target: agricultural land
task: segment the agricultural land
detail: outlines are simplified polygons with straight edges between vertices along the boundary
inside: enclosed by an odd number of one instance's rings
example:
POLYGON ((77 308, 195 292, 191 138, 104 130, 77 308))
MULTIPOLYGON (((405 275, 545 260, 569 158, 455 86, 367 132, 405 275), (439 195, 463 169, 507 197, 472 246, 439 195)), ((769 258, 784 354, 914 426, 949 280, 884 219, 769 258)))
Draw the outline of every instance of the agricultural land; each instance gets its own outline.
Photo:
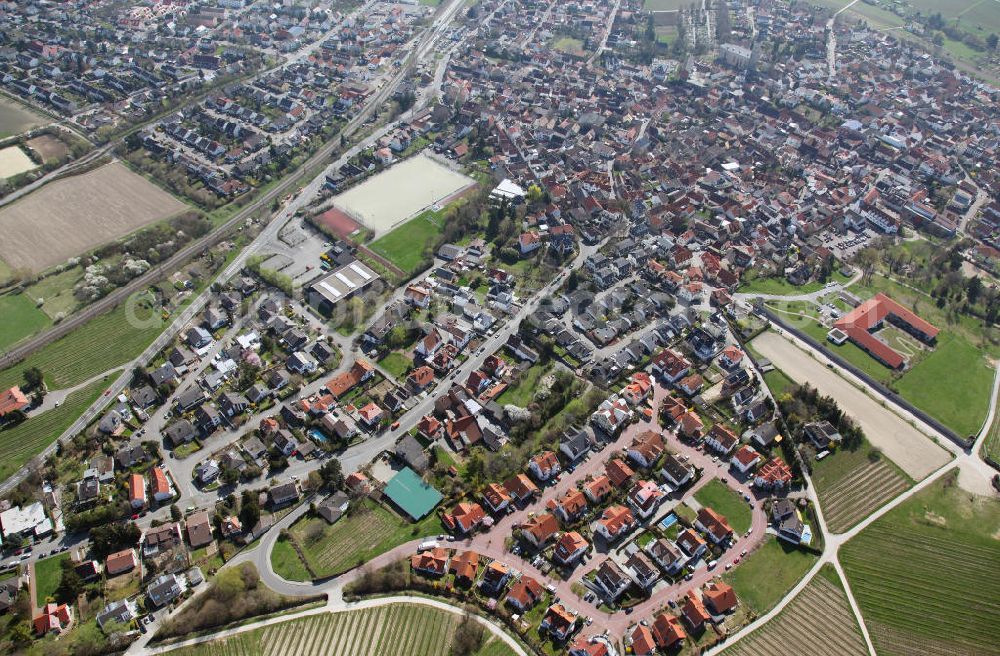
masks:
POLYGON ((798 596, 775 617, 759 629, 723 652, 727 656, 768 656, 785 653, 814 654, 821 656, 863 656, 869 653, 836 573, 828 564, 820 575, 814 576, 798 596))
POLYGON ((5 97, 0 97, 0 139, 19 134, 44 123, 44 118, 20 104, 10 100, 5 97))
POLYGON ((0 210, 0 257, 11 267, 24 268, 37 273, 107 242, 125 235, 141 227, 176 214, 186 208, 185 204, 120 164, 112 163, 83 174, 51 183, 15 203, 0 210))
MULTIPOLYGON (((414 604, 399 603, 388 606, 338 613, 322 613, 246 632, 225 639, 175 650, 188 656, 317 656, 329 654, 349 654, 360 656, 448 656, 455 630, 462 616, 446 611, 414 604)), ((513 651, 504 643, 488 633, 485 643, 475 656, 512 656, 513 651)))
POLYGON ((746 558, 744 562, 723 577, 734 589, 739 599, 759 615, 766 613, 800 580, 813 565, 817 559, 816 555, 789 544, 772 536, 768 536, 760 546, 746 558))
POLYGON ((997 539, 997 528, 1000 524, 1000 501, 965 492, 956 485, 957 472, 952 472, 873 523, 842 547, 840 555, 849 582, 879 654, 993 654, 1000 643, 1000 545, 997 539))

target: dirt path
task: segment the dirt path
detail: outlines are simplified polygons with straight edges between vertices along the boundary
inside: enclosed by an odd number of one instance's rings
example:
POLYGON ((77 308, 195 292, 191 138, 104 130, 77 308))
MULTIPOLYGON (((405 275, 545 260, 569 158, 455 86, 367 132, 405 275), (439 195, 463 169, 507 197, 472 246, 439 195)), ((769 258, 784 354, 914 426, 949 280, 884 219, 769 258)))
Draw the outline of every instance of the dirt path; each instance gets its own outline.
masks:
POLYGON ((948 461, 949 454, 920 431, 874 399, 870 397, 843 378, 775 332, 768 331, 753 341, 754 348, 792 379, 799 382, 808 381, 823 393, 834 397, 845 412, 856 419, 873 445, 882 449, 886 455, 910 476, 919 481, 948 461))

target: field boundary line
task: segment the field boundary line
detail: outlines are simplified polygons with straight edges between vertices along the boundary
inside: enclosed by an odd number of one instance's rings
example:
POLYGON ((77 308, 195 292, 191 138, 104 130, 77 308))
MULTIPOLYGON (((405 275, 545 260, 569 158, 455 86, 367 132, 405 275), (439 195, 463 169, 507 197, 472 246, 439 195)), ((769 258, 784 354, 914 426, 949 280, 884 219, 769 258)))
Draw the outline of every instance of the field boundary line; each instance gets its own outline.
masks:
POLYGON ((876 656, 876 652, 867 627, 859 606, 855 598, 851 589, 850 584, 836 554, 832 559, 832 563, 840 579, 849 605, 863 637, 870 656, 876 656))

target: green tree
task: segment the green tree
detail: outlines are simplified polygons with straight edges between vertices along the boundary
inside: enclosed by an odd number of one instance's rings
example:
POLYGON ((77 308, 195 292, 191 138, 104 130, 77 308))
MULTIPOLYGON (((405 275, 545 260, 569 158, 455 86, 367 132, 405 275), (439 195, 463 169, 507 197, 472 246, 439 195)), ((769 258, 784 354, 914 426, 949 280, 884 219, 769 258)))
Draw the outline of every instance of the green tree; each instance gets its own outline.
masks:
POLYGON ((335 458, 332 458, 320 467, 319 472, 324 486, 330 489, 340 489, 343 487, 345 478, 342 470, 342 466, 339 460, 335 458))
POLYGON ((44 378, 43 372, 37 367, 30 367, 23 372, 23 378, 26 384, 26 388, 29 390, 33 390, 42 386, 44 378))
POLYGON ((242 496, 239 517, 241 523, 245 531, 251 530, 258 522, 260 518, 260 508, 257 493, 247 489, 242 496))
POLYGON ((182 518, 182 514, 179 508, 176 503, 170 505, 170 511, 171 517, 173 521, 178 521, 182 518))
POLYGON ((992 33, 986 38, 985 44, 989 50, 997 50, 999 38, 998 40, 998 34, 992 33))
POLYGON ((62 572, 60 582, 56 590, 55 595, 56 600, 61 603, 74 603, 83 590, 83 581, 74 569, 74 563, 70 559, 66 559, 61 562, 62 572))

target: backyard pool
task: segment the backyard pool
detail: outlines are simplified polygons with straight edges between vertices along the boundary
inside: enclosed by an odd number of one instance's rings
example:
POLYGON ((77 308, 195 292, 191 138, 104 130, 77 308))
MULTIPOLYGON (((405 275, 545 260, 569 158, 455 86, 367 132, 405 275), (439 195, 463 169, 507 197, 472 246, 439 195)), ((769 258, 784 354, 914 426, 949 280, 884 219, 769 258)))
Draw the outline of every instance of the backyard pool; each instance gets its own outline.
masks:
POLYGON ((327 442, 327 438, 324 433, 315 428, 310 430, 310 436, 314 441, 319 442, 327 442))
POLYGON ((671 513, 672 514, 667 515, 664 519, 659 522, 659 526, 663 529, 667 529, 677 523, 678 519, 675 514, 671 513))

